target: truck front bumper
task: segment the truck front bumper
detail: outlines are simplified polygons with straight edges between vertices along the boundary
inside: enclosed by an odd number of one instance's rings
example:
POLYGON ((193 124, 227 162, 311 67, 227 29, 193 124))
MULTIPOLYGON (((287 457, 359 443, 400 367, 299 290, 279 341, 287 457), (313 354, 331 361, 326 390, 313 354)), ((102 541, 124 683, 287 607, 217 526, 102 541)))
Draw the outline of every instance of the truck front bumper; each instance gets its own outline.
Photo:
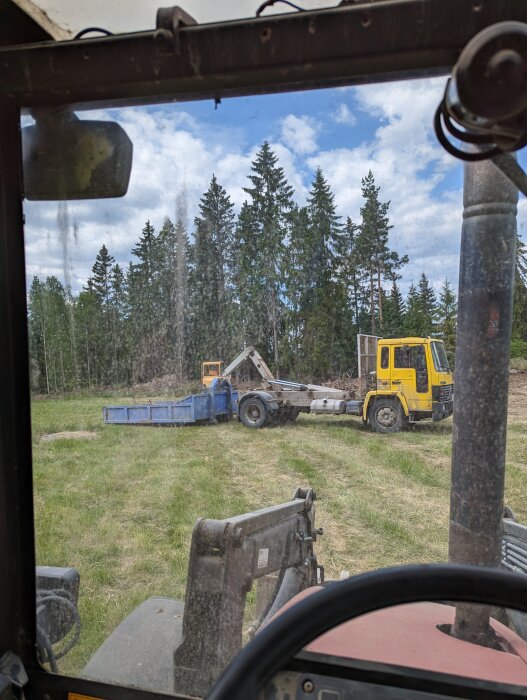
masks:
POLYGON ((449 399, 451 400, 441 402, 439 401, 435 402, 435 400, 432 405, 433 407, 432 417, 433 421, 438 421, 446 418, 453 414, 453 399, 449 399))

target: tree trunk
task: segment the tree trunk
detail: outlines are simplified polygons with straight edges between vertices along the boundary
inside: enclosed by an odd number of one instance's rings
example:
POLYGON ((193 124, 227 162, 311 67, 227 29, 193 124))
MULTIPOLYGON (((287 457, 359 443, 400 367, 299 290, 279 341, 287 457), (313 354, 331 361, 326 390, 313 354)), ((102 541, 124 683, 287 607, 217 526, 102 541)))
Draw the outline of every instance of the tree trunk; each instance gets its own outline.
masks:
POLYGON ((279 379, 280 377, 279 361, 278 342, 277 316, 276 303, 276 290, 273 290, 272 301, 272 315, 273 335, 274 351, 275 373, 276 378, 279 379))
POLYGON ((41 309, 42 327, 43 346, 44 352, 44 364, 45 372, 46 386, 47 394, 50 395, 49 375, 48 366, 47 353, 46 336, 44 318, 43 314, 41 309))
POLYGON ((370 268, 370 292, 371 314, 371 332, 374 336, 376 331, 375 320, 374 292, 373 272, 370 268))
POLYGON ((380 269, 378 269, 377 274, 378 295, 379 317, 379 326, 381 330, 383 326, 383 316, 382 297, 381 274, 380 269))

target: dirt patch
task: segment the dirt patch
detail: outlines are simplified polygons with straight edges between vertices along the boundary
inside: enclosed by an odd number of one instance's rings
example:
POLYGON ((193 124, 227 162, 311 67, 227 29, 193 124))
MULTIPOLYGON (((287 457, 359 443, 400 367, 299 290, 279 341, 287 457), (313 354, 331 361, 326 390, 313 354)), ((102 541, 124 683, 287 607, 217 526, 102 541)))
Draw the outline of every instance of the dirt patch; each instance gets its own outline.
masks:
POLYGON ((509 417, 527 419, 527 370, 511 370, 509 378, 509 404, 508 409, 509 417))
POLYGON ((44 435, 40 438, 44 442, 46 442, 64 439, 92 439, 97 437, 97 433, 92 431, 65 431, 56 433, 44 435))

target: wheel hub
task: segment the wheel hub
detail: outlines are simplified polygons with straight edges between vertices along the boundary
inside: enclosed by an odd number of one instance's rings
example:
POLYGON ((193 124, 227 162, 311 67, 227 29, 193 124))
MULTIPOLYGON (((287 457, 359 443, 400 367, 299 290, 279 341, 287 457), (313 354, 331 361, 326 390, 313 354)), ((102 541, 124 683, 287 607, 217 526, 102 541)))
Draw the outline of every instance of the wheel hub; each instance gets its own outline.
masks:
POLYGON ((249 419, 253 422, 257 422, 260 419, 261 415, 260 407, 258 405, 254 404, 250 404, 247 408, 247 415, 249 419))
POLYGON ((397 414, 396 410, 392 407, 384 406, 377 411, 376 417, 379 424, 386 428, 392 427, 396 424, 397 418, 397 414))

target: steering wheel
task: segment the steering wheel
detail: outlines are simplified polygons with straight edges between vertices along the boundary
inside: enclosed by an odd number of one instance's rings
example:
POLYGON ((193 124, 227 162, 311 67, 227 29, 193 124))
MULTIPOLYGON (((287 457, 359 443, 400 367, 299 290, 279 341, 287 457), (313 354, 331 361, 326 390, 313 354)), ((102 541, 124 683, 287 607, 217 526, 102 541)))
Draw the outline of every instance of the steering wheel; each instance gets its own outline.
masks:
POLYGON ((277 617, 257 634, 234 658, 208 693, 206 700, 248 700, 256 698, 263 685, 305 646, 337 625, 372 611, 401 604, 425 601, 445 601, 482 603, 527 612, 527 576, 483 567, 447 564, 396 567, 364 574, 337 582, 302 600, 277 617))

